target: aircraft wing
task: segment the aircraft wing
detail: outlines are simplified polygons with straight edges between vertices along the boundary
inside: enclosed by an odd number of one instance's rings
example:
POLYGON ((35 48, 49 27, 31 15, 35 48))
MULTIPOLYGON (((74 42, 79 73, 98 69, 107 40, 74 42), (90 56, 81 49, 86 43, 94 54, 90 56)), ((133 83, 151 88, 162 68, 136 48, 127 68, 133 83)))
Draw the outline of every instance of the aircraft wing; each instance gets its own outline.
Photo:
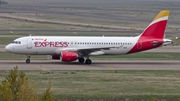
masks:
POLYGON ((119 48, 123 46, 122 44, 122 46, 118 46, 104 47, 89 47, 75 48, 71 48, 57 49, 56 48, 55 53, 59 53, 63 51, 69 51, 78 52, 80 54, 84 55, 88 55, 92 52, 94 52, 99 51, 103 49, 103 50, 107 50, 111 48, 119 48))
POLYGON ((103 49, 107 50, 105 49, 116 48, 120 48, 118 47, 114 47, 110 46, 112 47, 91 47, 77 48, 67 48, 62 50, 67 51, 95 51, 103 49))

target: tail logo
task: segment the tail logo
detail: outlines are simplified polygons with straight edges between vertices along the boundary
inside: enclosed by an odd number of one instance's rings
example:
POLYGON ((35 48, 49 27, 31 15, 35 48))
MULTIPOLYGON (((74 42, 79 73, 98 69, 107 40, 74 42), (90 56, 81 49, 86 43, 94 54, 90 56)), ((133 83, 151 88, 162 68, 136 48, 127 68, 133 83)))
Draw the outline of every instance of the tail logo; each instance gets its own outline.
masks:
POLYGON ((134 47, 127 53, 131 53, 138 52, 142 51, 158 47, 162 45, 163 43, 164 31, 165 33, 166 26, 168 19, 168 18, 170 11, 168 10, 164 10, 160 12, 149 25, 138 37, 138 40, 134 47))

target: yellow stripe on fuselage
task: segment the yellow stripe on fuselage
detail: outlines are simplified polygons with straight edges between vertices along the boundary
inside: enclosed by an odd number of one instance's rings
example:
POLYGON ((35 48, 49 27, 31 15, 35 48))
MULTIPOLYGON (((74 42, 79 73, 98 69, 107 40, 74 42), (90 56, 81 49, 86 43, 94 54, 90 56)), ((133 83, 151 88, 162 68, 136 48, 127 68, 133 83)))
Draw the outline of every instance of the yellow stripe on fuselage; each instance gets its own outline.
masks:
POLYGON ((167 16, 169 16, 170 11, 168 10, 163 10, 154 18, 153 22, 154 21, 160 18, 167 16))

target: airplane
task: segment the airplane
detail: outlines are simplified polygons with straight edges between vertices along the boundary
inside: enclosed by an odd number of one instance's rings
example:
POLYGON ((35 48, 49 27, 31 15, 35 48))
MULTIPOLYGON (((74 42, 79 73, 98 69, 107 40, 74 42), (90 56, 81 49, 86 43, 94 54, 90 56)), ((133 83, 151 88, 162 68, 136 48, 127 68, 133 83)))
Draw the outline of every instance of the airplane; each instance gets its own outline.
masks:
POLYGON ((170 11, 168 10, 162 10, 147 27, 140 35, 133 37, 104 37, 106 36, 101 37, 93 36, 89 37, 85 36, 37 36, 31 36, 23 37, 15 39, 12 43, 8 44, 5 48, 6 51, 13 53, 26 55, 27 57, 26 63, 30 63, 30 56, 33 55, 51 55, 53 59, 57 59, 63 62, 69 62, 78 60, 80 64, 81 63, 91 64, 92 62, 90 58, 89 59, 90 56, 107 55, 128 54, 139 52, 155 48, 160 47, 163 45, 171 44, 172 40, 168 39, 164 39, 164 35, 168 18, 170 11))

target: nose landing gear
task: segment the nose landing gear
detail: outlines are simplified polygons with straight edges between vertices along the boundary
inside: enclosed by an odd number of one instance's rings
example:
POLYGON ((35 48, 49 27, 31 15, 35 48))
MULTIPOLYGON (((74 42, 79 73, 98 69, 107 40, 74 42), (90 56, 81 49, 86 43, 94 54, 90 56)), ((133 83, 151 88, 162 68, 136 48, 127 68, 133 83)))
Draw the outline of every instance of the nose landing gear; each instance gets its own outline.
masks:
POLYGON ((27 57, 26 63, 30 63, 30 56, 28 54, 27 57))

